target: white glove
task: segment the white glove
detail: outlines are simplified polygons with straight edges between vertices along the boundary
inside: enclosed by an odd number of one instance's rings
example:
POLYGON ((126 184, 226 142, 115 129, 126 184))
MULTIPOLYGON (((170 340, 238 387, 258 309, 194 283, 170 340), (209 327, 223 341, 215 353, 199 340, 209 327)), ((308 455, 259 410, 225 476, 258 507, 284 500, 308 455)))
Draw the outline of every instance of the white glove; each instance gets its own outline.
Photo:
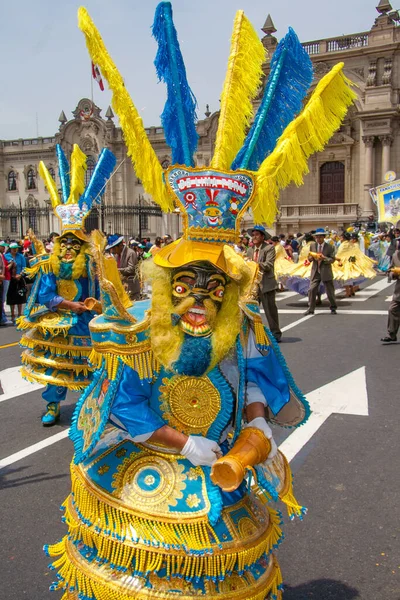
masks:
POLYGON ((221 449, 217 443, 207 438, 200 436, 189 436, 187 441, 181 452, 194 466, 212 466, 219 456, 222 456, 221 449))
POLYGON ((271 444, 271 448, 270 452, 268 456, 268 461, 272 460, 276 456, 278 448, 273 438, 271 429, 266 421, 264 417, 256 417, 250 422, 245 425, 244 428, 251 427, 257 428, 257 429, 261 430, 264 434, 269 440, 271 444))

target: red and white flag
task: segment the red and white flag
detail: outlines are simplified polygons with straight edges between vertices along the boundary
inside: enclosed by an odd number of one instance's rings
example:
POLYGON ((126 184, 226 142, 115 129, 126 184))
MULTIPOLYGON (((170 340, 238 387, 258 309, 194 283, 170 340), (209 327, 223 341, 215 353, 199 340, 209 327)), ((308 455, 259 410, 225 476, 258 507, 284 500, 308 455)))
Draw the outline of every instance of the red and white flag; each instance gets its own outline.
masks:
POLYGON ((92 62, 92 75, 99 85, 101 91, 104 91, 104 86, 102 78, 99 67, 92 62))

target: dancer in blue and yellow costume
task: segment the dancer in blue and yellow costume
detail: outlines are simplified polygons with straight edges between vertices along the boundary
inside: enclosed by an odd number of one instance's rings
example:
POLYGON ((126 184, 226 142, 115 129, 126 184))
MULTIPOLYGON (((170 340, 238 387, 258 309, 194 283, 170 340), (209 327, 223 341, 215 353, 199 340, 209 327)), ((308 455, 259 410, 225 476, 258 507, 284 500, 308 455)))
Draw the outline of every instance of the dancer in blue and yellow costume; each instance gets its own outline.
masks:
POLYGON ((299 183, 307 167, 307 157, 328 140, 354 98, 340 65, 321 81, 301 114, 293 121, 313 76, 310 61, 292 30, 279 45, 273 58, 271 74, 261 107, 246 138, 245 132, 251 118, 252 102, 259 88, 265 49, 241 10, 236 16, 227 76, 221 98, 221 112, 213 160, 209 167, 194 167, 193 155, 196 145, 195 102, 187 82, 169 2, 159 4, 152 32, 160 45, 155 64, 160 78, 167 83, 168 97, 162 118, 166 138, 172 149, 173 165, 164 172, 146 136, 141 119, 86 9, 79 10, 79 25, 85 34, 91 57, 111 86, 113 100, 137 174, 149 194, 167 211, 178 207, 183 215, 183 237, 159 251, 145 266, 144 275, 152 284, 152 300, 131 305, 125 295, 110 284, 115 263, 102 256, 104 241, 98 233, 93 240, 104 312, 90 323, 93 349, 90 360, 97 368, 94 380, 79 402, 70 431, 76 450, 71 468, 72 492, 64 504, 69 532, 59 543, 46 548, 50 556, 60 556, 53 565, 59 576, 54 588, 64 590, 64 600, 125 600, 189 598, 265 600, 282 598, 282 579, 274 551, 281 539, 281 516, 269 503, 280 498, 286 503, 291 517, 305 512, 293 497, 290 470, 284 456, 277 450, 268 421, 293 428, 306 421, 309 411, 306 401, 294 383, 272 335, 264 328, 254 293, 258 283, 258 266, 233 252, 244 214, 251 206, 256 221, 271 223, 275 216, 277 191, 293 180, 299 183))
POLYGON ((100 203, 108 179, 115 165, 115 157, 107 148, 102 151, 92 176, 85 190, 86 155, 75 144, 71 157, 71 170, 61 146, 56 145, 61 187, 61 199, 55 182, 42 161, 39 166, 39 172, 49 192, 53 209, 61 224, 61 235, 56 239, 51 255, 46 254, 43 244, 34 239, 35 255, 26 274, 36 279, 23 315, 18 324, 20 329, 26 330, 21 340, 24 350, 22 354, 22 374, 27 380, 47 385, 42 395, 48 406, 42 418, 43 426, 52 426, 60 417, 60 402, 65 399, 68 390, 82 390, 91 382, 93 369, 87 362, 91 350, 88 324, 95 314, 92 309, 98 296, 94 267, 90 259, 88 237, 84 231, 84 223, 94 203, 100 203))

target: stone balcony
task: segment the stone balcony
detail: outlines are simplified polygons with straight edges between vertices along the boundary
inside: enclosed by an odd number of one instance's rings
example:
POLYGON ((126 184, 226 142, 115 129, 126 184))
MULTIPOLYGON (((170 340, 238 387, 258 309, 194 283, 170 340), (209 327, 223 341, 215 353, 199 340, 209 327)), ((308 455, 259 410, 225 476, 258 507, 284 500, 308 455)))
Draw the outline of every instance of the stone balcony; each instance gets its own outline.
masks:
POLYGON ((282 227, 290 225, 314 225, 323 226, 331 224, 336 226, 357 221, 359 214, 359 205, 356 203, 343 203, 339 204, 330 204, 290 205, 280 205, 280 216, 278 217, 277 224, 282 227))
POLYGON ((358 49, 369 45, 369 32, 362 32, 349 35, 306 42, 302 44, 304 48, 309 55, 314 55, 345 51, 353 49, 358 49))

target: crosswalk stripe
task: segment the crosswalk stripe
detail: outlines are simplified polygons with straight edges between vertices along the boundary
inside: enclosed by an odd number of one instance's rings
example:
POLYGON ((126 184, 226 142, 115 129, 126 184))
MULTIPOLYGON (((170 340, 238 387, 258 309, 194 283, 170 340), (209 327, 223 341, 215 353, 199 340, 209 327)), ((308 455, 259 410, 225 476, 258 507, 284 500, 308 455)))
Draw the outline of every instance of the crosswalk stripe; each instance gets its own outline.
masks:
POLYGON ((276 295, 276 302, 279 302, 283 300, 286 300, 291 297, 299 295, 296 293, 298 292, 290 291, 286 291, 282 292, 278 292, 276 295))
POLYGON ((0 461, 0 470, 8 466, 25 458, 30 455, 35 453, 44 448, 54 444, 63 439, 67 438, 69 429, 65 429, 60 432, 54 435, 28 447, 5 458, 0 461))

